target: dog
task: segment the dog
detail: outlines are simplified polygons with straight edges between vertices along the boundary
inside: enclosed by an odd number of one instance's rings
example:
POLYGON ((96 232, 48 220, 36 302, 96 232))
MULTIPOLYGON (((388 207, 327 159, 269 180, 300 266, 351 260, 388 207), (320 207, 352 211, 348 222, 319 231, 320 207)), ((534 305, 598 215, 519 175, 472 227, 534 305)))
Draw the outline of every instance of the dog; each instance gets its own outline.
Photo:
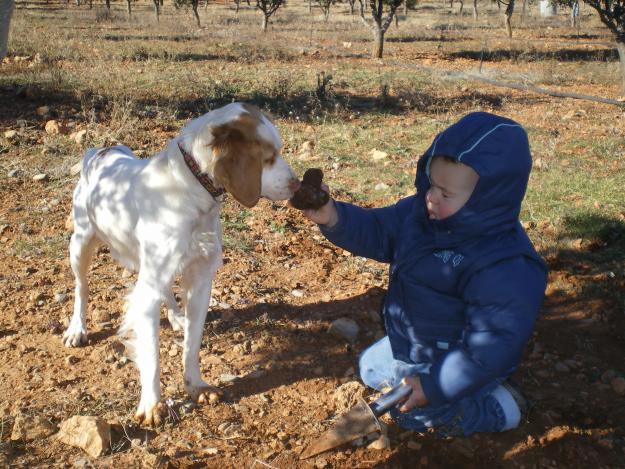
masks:
POLYGON ((74 229, 70 242, 70 261, 75 280, 75 300, 73 314, 62 340, 67 347, 76 347, 87 342, 86 312, 88 298, 87 271, 93 251, 102 243, 108 245, 111 255, 126 268, 138 273, 136 284, 127 299, 127 308, 118 334, 126 340, 129 353, 140 371, 141 395, 135 418, 140 424, 151 426, 160 424, 159 332, 160 306, 163 301, 168 311, 168 318, 174 330, 184 330, 183 373, 185 390, 194 401, 206 400, 209 392, 219 392, 202 379, 199 362, 203 326, 209 305, 213 277, 222 263, 222 246, 220 212, 224 191, 245 206, 251 208, 263 197, 276 201, 292 198, 299 184, 294 172, 280 154, 282 144, 278 131, 270 119, 256 107, 241 103, 232 103, 188 122, 162 152, 148 159, 136 159, 129 147, 121 146, 88 150, 83 157, 80 178, 73 195, 72 214, 74 229), (183 313, 178 307, 171 288, 176 275, 181 277, 183 313))

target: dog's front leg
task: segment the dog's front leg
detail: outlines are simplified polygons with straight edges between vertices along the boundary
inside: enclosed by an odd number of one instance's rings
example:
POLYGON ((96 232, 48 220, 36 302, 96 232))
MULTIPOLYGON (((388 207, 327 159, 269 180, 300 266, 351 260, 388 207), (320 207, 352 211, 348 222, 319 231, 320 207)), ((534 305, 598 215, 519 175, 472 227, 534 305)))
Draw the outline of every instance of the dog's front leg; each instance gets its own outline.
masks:
POLYGON ((134 359, 140 373, 141 395, 139 405, 135 415, 135 420, 147 426, 159 425, 161 420, 160 413, 161 407, 160 403, 159 334, 160 305, 162 300, 159 290, 142 279, 141 274, 133 291, 128 298, 128 309, 119 334, 127 337, 127 344, 130 356, 134 359))
POLYGON ((210 302, 211 288, 214 275, 219 265, 216 261, 201 260, 193 263, 186 268, 182 278, 186 296, 185 309, 186 319, 184 327, 184 348, 183 352, 184 380, 185 390, 194 401, 207 401, 209 392, 221 393, 218 388, 208 385, 202 378, 199 366, 199 353, 201 346, 204 322, 210 302))

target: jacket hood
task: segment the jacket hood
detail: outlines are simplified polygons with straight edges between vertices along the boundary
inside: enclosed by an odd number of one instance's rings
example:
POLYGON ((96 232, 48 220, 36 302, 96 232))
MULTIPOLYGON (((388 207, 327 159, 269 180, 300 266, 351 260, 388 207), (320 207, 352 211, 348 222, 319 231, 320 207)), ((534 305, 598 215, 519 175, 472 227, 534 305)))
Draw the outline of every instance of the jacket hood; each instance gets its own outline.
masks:
POLYGON ((452 245, 474 237, 499 233, 515 228, 518 224, 521 205, 527 186, 532 163, 527 134, 521 125, 509 119, 483 112, 476 112, 465 116, 439 134, 418 161, 415 185, 417 189, 417 210, 421 211, 428 229, 440 234, 437 244, 452 245), (457 213, 444 220, 429 220, 424 197, 430 186, 428 170, 432 156, 445 155, 471 167, 479 175, 479 179, 469 200, 457 213))

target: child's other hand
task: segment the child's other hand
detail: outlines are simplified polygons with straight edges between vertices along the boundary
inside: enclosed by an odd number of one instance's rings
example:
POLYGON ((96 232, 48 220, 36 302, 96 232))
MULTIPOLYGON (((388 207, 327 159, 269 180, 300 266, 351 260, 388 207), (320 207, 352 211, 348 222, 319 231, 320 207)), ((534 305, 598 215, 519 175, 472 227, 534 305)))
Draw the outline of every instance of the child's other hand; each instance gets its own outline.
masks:
MULTIPOLYGON (((315 210, 311 209, 303 210, 302 213, 308 218, 315 223, 331 227, 338 222, 338 214, 332 196, 325 205, 315 210)), ((323 184, 320 187, 325 191, 329 193, 329 189, 327 185, 323 184)))
POLYGON ((399 409, 402 412, 407 412, 411 410, 416 407, 425 407, 428 403, 418 376, 408 376, 403 379, 404 384, 409 384, 413 389, 412 393, 399 409))

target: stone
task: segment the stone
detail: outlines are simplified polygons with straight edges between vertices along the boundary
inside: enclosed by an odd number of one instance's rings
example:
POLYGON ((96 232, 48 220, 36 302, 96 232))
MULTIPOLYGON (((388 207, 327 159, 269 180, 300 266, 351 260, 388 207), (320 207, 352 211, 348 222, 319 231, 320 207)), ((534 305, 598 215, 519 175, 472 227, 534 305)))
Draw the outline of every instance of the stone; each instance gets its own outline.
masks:
POLYGON ((71 176, 75 176, 79 174, 81 172, 82 166, 82 161, 79 162, 74 164, 70 169, 70 174, 71 176))
POLYGON ((39 116, 44 116, 49 114, 50 112, 50 108, 47 106, 39 106, 36 111, 39 116))
POLYGON ((388 189, 389 187, 390 186, 385 183, 377 183, 374 188, 376 191, 380 191, 388 189))
POLYGON ((99 457, 106 453, 110 446, 110 426, 106 421, 94 416, 73 416, 61 424, 57 437, 61 442, 71 446, 81 448, 93 458, 99 457))
POLYGON ((40 416, 34 415, 28 415, 20 412, 15 418, 11 438, 12 441, 30 441, 39 440, 47 437, 56 432, 56 426, 51 423, 46 419, 40 416))
POLYGON ((366 448, 376 450, 381 450, 390 448, 390 440, 387 436, 383 435, 381 435, 378 439, 369 444, 366 448))
POLYGON ((351 343, 355 343, 359 332, 359 327, 357 323, 353 320, 349 318, 339 318, 331 323, 328 329, 328 333, 345 339, 351 343))
POLYGON ((6 130, 4 133, 4 138, 10 141, 11 141, 17 138, 18 134, 19 133, 15 130, 6 130))
POLYGON ((55 120, 50 120, 46 122, 45 126, 45 130, 47 134, 52 135, 56 135, 61 134, 61 125, 55 120))
POLYGON ((379 161, 388 157, 388 153, 374 149, 370 152, 370 156, 373 161, 379 161))
POLYGON ((13 169, 8 172, 7 175, 10 178, 15 178, 20 177, 23 173, 23 171, 19 169, 13 169))
POLYGON ((86 136, 87 130, 83 129, 75 132, 70 135, 70 137, 76 144, 81 145, 84 141, 86 136))
POLYGON ((40 182, 46 182, 49 178, 49 176, 47 174, 43 173, 39 173, 32 177, 33 181, 40 182))

